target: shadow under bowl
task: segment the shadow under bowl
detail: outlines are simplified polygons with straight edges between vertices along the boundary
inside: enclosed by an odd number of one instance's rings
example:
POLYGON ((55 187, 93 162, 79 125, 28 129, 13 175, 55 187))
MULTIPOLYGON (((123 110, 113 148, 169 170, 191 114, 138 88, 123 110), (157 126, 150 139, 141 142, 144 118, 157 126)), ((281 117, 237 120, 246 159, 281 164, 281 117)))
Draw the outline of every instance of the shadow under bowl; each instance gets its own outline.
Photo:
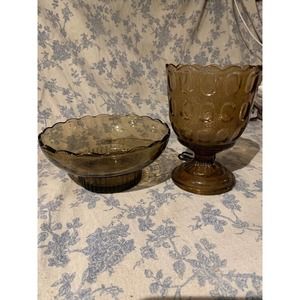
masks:
POLYGON ((95 116, 88 116, 57 123, 52 126, 45 129, 40 133, 38 138, 40 147, 45 155, 53 164, 67 172, 72 180, 90 191, 100 193, 109 193, 120 192, 130 188, 137 184, 141 180, 142 169, 153 162, 160 155, 167 145, 170 134, 170 130, 167 124, 155 119, 146 116, 128 115, 114 115, 103 114, 95 116))

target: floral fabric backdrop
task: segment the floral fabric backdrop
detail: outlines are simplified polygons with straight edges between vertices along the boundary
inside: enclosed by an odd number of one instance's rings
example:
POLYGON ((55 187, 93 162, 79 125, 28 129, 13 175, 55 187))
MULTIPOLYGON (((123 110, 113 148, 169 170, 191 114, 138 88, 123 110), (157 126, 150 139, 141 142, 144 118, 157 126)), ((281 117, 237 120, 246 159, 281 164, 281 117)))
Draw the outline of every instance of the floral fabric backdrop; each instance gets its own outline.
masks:
MULTIPOLYGON (((166 296, 170 299, 179 299, 183 297, 205 297, 212 299, 219 297, 239 297, 243 299, 262 298, 261 249, 262 228, 261 223, 261 121, 250 121, 245 132, 234 147, 218 155, 218 159, 234 172, 238 183, 232 191, 218 196, 203 196, 191 194, 176 187, 170 178, 171 170, 180 163, 176 155, 185 149, 172 133, 168 146, 159 159, 145 169, 140 183, 130 191, 116 194, 95 194, 87 191, 74 183, 67 174, 54 166, 39 151, 39 194, 38 207, 39 229, 38 237, 39 257, 39 299, 75 300, 110 299, 159 299, 166 296)), ((152 1, 40 0, 38 6, 38 40, 39 44, 38 73, 38 118, 39 130, 68 118, 103 113, 149 115, 169 123, 165 63, 235 64, 261 64, 261 46, 249 35, 238 14, 233 1, 226 0, 152 1)), ((261 34, 261 3, 253 0, 237 1, 240 12, 251 31, 259 38, 261 34)))

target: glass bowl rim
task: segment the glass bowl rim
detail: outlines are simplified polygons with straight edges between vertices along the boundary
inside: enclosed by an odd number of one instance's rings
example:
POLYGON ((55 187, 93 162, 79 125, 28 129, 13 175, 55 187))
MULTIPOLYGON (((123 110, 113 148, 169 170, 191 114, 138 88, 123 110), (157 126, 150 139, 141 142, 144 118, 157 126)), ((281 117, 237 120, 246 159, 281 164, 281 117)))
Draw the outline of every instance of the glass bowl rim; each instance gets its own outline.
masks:
POLYGON ((149 116, 133 114, 98 114, 96 115, 86 115, 82 117, 74 118, 70 118, 64 121, 57 122, 51 126, 46 127, 39 133, 38 138, 38 143, 42 150, 48 151, 54 154, 63 153, 68 155, 72 155, 78 157, 104 157, 120 155, 124 155, 138 151, 142 151, 142 150, 150 148, 158 144, 162 144, 168 140, 170 136, 170 129, 167 123, 162 121, 157 118, 153 118, 149 116), (164 134, 162 138, 158 140, 154 140, 153 142, 148 145, 144 146, 137 146, 132 148, 127 151, 117 151, 113 153, 97 153, 93 152, 89 153, 81 152, 83 153, 77 153, 67 150, 54 149, 54 148, 46 144, 42 141, 42 137, 47 131, 52 129, 56 126, 60 124, 66 124, 74 120, 82 120, 86 118, 92 118, 103 117, 101 116, 120 117, 137 117, 143 119, 147 118, 153 121, 161 123, 167 130, 166 134, 164 134))

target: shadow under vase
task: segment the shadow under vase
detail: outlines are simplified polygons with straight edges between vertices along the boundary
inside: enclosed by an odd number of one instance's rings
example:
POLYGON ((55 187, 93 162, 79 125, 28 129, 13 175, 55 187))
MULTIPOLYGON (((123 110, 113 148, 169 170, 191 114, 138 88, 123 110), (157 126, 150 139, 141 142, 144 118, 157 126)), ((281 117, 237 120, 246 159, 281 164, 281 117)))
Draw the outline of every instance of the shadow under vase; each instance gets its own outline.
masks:
POLYGON ((240 137, 236 142, 234 146, 217 154, 216 160, 226 167, 226 168, 232 172, 238 170, 247 166, 252 160, 260 150, 260 145, 255 142, 251 140, 246 138, 240 137))

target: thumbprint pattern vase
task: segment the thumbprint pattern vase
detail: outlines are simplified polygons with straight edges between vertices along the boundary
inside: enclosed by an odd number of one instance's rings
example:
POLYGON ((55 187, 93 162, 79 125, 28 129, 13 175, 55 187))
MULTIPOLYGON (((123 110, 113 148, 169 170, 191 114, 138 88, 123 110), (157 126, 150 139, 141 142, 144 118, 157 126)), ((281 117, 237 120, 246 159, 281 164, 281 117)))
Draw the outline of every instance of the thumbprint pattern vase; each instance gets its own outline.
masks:
POLYGON ((199 65, 176 65, 166 64, 168 81, 169 115, 171 123, 180 143, 192 150, 194 154, 194 158, 180 165, 173 170, 172 177, 175 184, 185 190, 193 193, 207 195, 221 194, 232 189, 235 183, 235 178, 232 172, 215 160, 217 153, 233 146, 235 142, 241 135, 246 127, 248 122, 256 91, 261 81, 261 66, 247 65, 243 66, 233 65, 222 67, 214 65, 203 66, 199 65))

